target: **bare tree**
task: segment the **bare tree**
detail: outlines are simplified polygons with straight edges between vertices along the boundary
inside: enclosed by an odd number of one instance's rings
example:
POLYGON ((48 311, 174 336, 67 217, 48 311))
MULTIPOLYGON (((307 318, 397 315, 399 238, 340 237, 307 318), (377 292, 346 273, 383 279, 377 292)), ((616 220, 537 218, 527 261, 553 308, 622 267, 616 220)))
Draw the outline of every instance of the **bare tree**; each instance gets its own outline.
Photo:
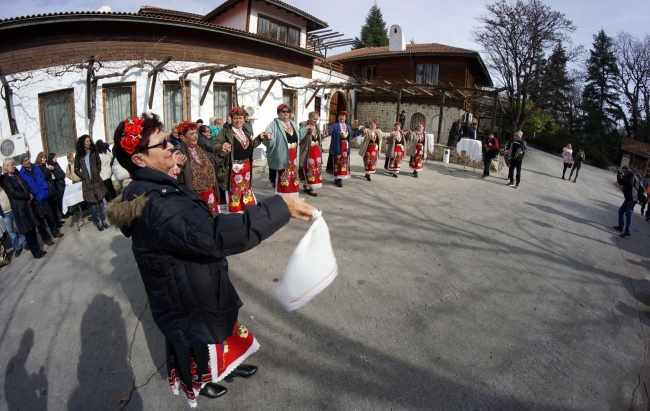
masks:
POLYGON ((487 6, 488 14, 478 17, 480 27, 472 33, 472 38, 486 50, 488 66, 506 88, 514 128, 519 129, 525 120, 529 112, 536 109, 535 102, 526 104, 532 93, 550 93, 554 92, 540 83, 541 75, 546 59, 557 43, 570 43, 566 34, 575 31, 575 26, 562 13, 555 11, 538 0, 518 0, 514 3, 510 3, 505 0, 499 0, 487 6))
POLYGON ((648 110, 647 102, 649 97, 650 79, 650 35, 641 40, 636 38, 627 33, 623 32, 618 34, 614 44, 614 49, 619 69, 615 86, 616 90, 625 98, 624 102, 629 118, 625 123, 627 137, 636 138, 640 130, 640 125, 648 121, 648 110))

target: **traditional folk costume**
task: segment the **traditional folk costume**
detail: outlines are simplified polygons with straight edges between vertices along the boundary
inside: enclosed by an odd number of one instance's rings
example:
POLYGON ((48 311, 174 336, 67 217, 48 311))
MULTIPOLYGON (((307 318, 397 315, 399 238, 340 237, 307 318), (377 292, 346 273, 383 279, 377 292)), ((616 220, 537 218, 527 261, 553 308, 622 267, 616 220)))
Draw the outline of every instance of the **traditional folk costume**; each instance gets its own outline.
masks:
POLYGON ((265 130, 271 134, 271 140, 263 139, 263 143, 267 148, 267 163, 270 170, 275 170, 276 174, 274 179, 275 189, 275 193, 281 195, 299 195, 299 146, 298 148, 299 136, 298 129, 293 121, 289 120, 285 122, 276 117, 267 127, 265 130))
POLYGON ((342 180, 351 178, 350 170, 349 166, 350 162, 349 156, 350 152, 350 139, 363 133, 363 129, 360 128, 354 131, 349 123, 345 122, 338 122, 331 125, 328 129, 328 133, 331 137, 330 149, 326 169, 327 173, 333 175, 337 186, 342 187, 342 180))
POLYGON ((386 155, 389 159, 388 164, 388 170, 391 171, 395 178, 400 171, 402 159, 403 159, 404 155, 405 134, 400 130, 391 132, 391 138, 387 140, 386 155))
POLYGON ((364 168, 367 180, 371 182, 370 174, 376 173, 377 163, 380 151, 381 143, 381 138, 382 132, 378 129, 366 129, 364 132, 364 139, 358 152, 363 158, 364 168))
POLYGON ((232 149, 217 171, 217 177, 219 186, 226 194, 228 209, 229 213, 243 212, 244 208, 251 205, 256 205, 257 203, 252 187, 252 173, 253 155, 254 147, 258 146, 261 142, 261 137, 251 138, 252 130, 246 126, 239 129, 232 127, 222 129, 215 140, 215 150, 219 152, 225 142, 229 143, 232 149))
POLYGON ((206 203, 213 216, 219 215, 218 200, 218 191, 215 170, 215 161, 213 157, 209 156, 200 146, 190 147, 183 142, 179 140, 180 148, 181 153, 186 156, 187 160, 182 172, 178 176, 178 180, 184 184, 189 188, 197 192, 206 203))
POLYGON ((168 381, 174 395, 178 395, 181 390, 186 397, 190 407, 194 408, 197 404, 196 398, 203 387, 208 383, 217 383, 226 378, 248 357, 259 349, 260 345, 249 330, 237 320, 233 333, 220 344, 210 344, 190 347, 165 339, 168 377, 168 381))
POLYGON ((303 182, 303 187, 307 193, 313 196, 317 196, 313 189, 322 187, 322 158, 321 145, 322 141, 320 131, 315 124, 311 131, 306 127, 301 127, 300 132, 302 139, 300 142, 300 177, 303 182))
POLYGON ((410 157, 409 166, 413 171, 413 175, 417 178, 418 176, 418 172, 423 169, 423 162, 426 158, 426 135, 424 131, 415 131, 411 133, 410 141, 407 144, 407 153, 410 157))

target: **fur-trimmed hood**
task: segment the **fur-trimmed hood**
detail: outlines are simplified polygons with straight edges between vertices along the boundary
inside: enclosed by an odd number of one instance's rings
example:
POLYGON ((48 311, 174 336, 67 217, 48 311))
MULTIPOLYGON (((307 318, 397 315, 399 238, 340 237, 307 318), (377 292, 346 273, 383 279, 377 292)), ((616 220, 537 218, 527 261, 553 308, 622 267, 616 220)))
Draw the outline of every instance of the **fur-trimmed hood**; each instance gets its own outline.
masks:
POLYGON ((123 195, 121 195, 111 201, 107 206, 105 212, 110 223, 121 230, 126 237, 130 237, 131 233, 131 227, 135 219, 140 217, 149 199, 144 195, 135 196, 132 200, 126 201, 124 200, 123 195))

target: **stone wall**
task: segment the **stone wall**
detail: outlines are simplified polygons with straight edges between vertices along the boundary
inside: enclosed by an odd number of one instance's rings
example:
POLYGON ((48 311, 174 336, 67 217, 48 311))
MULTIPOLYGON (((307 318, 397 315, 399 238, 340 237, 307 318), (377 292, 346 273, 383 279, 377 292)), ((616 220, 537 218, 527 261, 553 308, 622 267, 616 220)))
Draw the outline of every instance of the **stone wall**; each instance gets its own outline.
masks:
MULTIPOLYGON (((416 113, 421 113, 425 118, 425 131, 434 134, 436 139, 436 143, 447 144, 449 130, 453 122, 460 118, 464 112, 458 108, 445 107, 443 113, 443 120, 441 136, 438 136, 439 106, 406 103, 401 105, 401 109, 407 111, 406 128, 410 128, 411 116, 416 113)), ((391 131, 395 122, 396 107, 396 103, 368 102, 357 103, 357 114, 361 124, 367 124, 373 119, 379 120, 379 128, 383 131, 391 131)))

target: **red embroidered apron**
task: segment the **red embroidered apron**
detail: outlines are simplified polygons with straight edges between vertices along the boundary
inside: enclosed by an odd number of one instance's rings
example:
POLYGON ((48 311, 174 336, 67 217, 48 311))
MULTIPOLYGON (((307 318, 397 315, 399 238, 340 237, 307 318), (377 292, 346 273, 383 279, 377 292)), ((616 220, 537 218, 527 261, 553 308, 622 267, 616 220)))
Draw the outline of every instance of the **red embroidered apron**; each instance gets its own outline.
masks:
POLYGON ((376 163, 379 155, 378 146, 375 144, 368 144, 366 151, 363 157, 364 169, 367 174, 372 174, 376 172, 376 163))
POLYGON ((403 145, 397 145, 396 143, 395 148, 395 155, 394 157, 390 159, 389 166, 389 170, 394 172, 398 174, 401 168, 401 164, 404 154, 404 152, 403 145))
POLYGON ((299 195, 299 181, 297 161, 297 143, 292 143, 288 145, 289 160, 290 164, 288 169, 277 170, 275 189, 276 194, 285 195, 299 195))
POLYGON ((308 161, 307 163, 306 174, 307 181, 306 181, 308 188, 318 188, 322 187, 322 176, 321 172, 322 168, 322 156, 320 148, 317 141, 311 143, 309 150, 308 161))
POLYGON ((227 194, 228 211, 231 213, 242 212, 246 206, 256 205, 256 199, 252 189, 251 180, 251 163, 248 161, 244 161, 240 163, 236 162, 232 165, 230 177, 230 189, 227 194))
POLYGON ((219 214, 218 203, 214 188, 203 192, 197 193, 202 197, 206 203, 213 217, 219 214))
POLYGON ((335 155, 333 159, 333 174, 335 179, 347 179, 351 178, 349 168, 349 162, 348 149, 349 143, 346 135, 341 142, 341 155, 335 155))
POLYGON ((410 157, 409 167, 413 170, 418 171, 423 169, 424 147, 424 138, 419 139, 416 145, 414 155, 410 157))

